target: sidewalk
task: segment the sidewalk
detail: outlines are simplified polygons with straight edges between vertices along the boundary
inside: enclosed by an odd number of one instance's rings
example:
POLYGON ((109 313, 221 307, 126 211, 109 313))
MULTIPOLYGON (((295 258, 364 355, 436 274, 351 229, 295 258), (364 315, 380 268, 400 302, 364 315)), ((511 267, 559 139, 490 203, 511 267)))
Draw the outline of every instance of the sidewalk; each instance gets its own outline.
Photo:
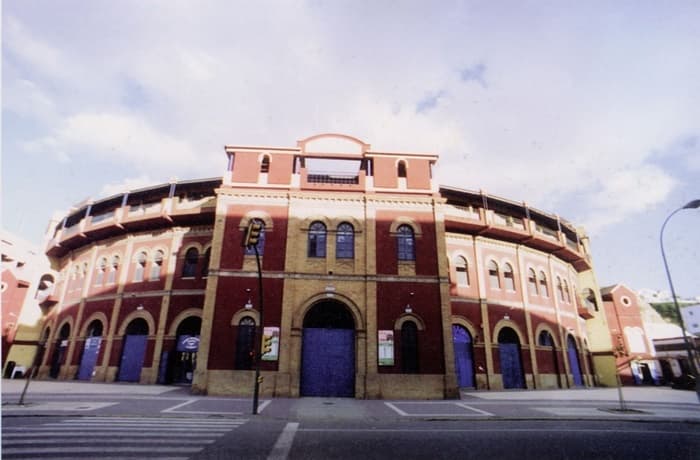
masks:
MULTIPOLYGON (((462 391, 460 400, 365 400, 349 398, 275 398, 261 397, 258 419, 298 421, 321 423, 349 422, 363 424, 368 421, 465 420, 584 420, 671 421, 700 423, 700 404, 694 391, 672 390, 666 387, 623 387, 622 392, 627 411, 620 411, 618 388, 606 388, 551 390, 462 391)), ((188 386, 145 385, 130 383, 95 383, 72 381, 30 381, 26 406, 17 406, 16 402, 25 385, 26 380, 2 380, 3 415, 9 416, 51 414, 93 416, 101 415, 162 416, 212 416, 249 417, 252 398, 237 396, 212 396, 192 395, 188 386)))
MULTIPOLYGON (((618 388, 581 388, 579 389, 545 390, 485 391, 462 391, 462 400, 469 400, 474 399, 495 401, 500 400, 529 401, 543 400, 556 401, 619 401, 618 388)), ((694 391, 680 390, 675 390, 668 387, 638 386, 636 387, 622 387, 622 393, 624 401, 629 402, 658 403, 676 403, 694 405, 700 410, 700 403, 697 395, 694 391)))
MULTIPOLYGON (((158 385, 145 385, 134 383, 112 383, 86 382, 66 380, 53 380, 49 381, 41 380, 32 380, 29 385, 28 389, 28 393, 35 394, 53 394, 58 393, 68 395, 97 395, 101 394, 122 395, 159 395, 167 393, 176 394, 184 393, 189 395, 189 387, 158 385)), ((2 379, 1 386, 1 392, 3 396, 7 394, 20 394, 23 390, 26 383, 26 379, 2 379)))

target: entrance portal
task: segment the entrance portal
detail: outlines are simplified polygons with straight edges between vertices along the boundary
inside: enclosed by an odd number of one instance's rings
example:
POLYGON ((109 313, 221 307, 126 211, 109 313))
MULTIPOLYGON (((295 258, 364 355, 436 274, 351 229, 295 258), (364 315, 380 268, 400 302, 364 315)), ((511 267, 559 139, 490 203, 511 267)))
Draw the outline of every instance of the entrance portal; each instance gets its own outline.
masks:
POLYGON ((455 357, 455 366, 457 377, 458 386, 461 388, 468 387, 474 387, 474 376, 473 353, 472 338, 469 332, 464 327, 457 325, 452 325, 454 353, 455 357))
POLYGON ((520 344, 518 336, 512 328, 505 327, 499 333, 498 337, 500 364, 503 382, 504 389, 525 388, 520 352, 520 344))
POLYGON ((583 386, 583 377, 581 371, 577 348, 575 341, 572 336, 568 336, 567 340, 568 348, 568 354, 571 373, 573 377, 574 385, 577 386, 583 386))
POLYGON ((336 301, 323 301, 313 306, 307 313, 303 323, 302 346, 302 358, 300 392, 302 396, 349 397, 354 397, 355 377, 355 325, 352 315, 345 305, 336 301))

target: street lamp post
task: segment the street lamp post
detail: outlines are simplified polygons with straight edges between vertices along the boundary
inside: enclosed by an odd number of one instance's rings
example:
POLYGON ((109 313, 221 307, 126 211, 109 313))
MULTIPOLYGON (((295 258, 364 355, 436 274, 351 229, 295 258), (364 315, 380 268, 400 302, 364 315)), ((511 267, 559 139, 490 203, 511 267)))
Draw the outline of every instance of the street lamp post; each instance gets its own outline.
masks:
POLYGON ((677 299, 670 272, 664 248, 663 240, 663 236, 666 225, 672 216, 678 212, 685 209, 696 209, 700 207, 700 198, 689 202, 685 205, 675 210, 667 217, 662 226, 660 233, 660 244, 663 261, 675 308, 680 324, 688 358, 691 372, 695 380, 695 390, 700 401, 700 380, 698 377, 698 370, 694 358, 694 356, 690 341, 687 335, 683 319, 677 299))

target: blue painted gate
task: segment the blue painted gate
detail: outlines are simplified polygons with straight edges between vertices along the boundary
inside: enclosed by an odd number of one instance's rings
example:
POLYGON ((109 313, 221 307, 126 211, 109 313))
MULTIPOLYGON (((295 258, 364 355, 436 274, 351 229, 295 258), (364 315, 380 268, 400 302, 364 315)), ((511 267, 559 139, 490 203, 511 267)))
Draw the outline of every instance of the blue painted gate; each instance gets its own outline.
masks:
POLYGON ((102 338, 98 336, 94 337, 88 337, 85 342, 81 362, 77 376, 78 380, 90 380, 92 376, 93 371, 96 364, 101 344, 102 338))
POLYGON ((575 386, 583 386, 583 380, 581 372, 577 349, 573 339, 570 335, 567 340, 568 350, 568 356, 569 360, 570 368, 573 378, 575 386))
POLYGON ((354 329, 337 329, 303 328, 301 385, 300 392, 302 396, 347 397, 354 397, 355 377, 355 362, 354 329))
POLYGON ((124 337, 124 345, 117 381, 139 382, 145 354, 148 335, 128 335, 124 337))
POLYGON ((457 378, 458 387, 474 387, 474 377, 473 354, 472 338, 468 331, 464 328, 457 325, 452 326, 455 361, 455 367, 457 378))
POLYGON ((520 345, 517 343, 499 343, 499 347, 500 363, 503 382, 503 387, 507 389, 514 388, 524 388, 523 376, 520 358, 520 345))

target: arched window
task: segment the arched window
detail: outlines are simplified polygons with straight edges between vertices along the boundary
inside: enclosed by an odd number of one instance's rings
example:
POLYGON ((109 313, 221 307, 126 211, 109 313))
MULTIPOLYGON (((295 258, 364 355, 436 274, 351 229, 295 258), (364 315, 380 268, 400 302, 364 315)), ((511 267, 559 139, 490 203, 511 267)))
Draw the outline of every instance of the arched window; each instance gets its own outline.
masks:
POLYGON ((97 337, 102 336, 103 332, 103 325, 101 321, 97 319, 94 319, 89 325, 87 329, 87 336, 92 337, 97 337))
POLYGON ((506 290, 516 291, 515 287, 514 272, 512 266, 507 262, 504 266, 504 270, 503 274, 505 286, 506 290))
POLYGON ((319 258, 326 258, 326 236, 327 232, 325 224, 316 220, 310 225, 308 235, 308 257, 319 258))
POLYGON ((120 259, 120 258, 116 255, 112 257, 107 281, 108 284, 112 284, 115 283, 116 279, 116 275, 118 271, 120 259))
POLYGON ((489 279, 490 287, 494 289, 500 289, 501 287, 500 283, 499 270, 498 264, 493 260, 491 260, 488 265, 489 279))
POLYGON ((398 164, 397 169, 397 173, 399 178, 405 178, 407 177, 407 173, 406 164, 404 161, 399 161, 398 164))
POLYGON ((261 162, 260 171, 262 173, 269 173, 270 163, 270 158, 268 155, 264 155, 262 158, 261 162))
POLYGON ((468 263, 464 257, 460 256, 455 259, 456 280, 457 286, 469 286, 468 263))
POLYGON ((265 226, 265 222, 261 219, 257 219, 252 219, 252 222, 258 224, 262 226, 258 237, 258 241, 256 245, 252 245, 245 248, 245 255, 255 255, 255 249, 256 247, 259 255, 264 255, 265 240, 266 236, 265 226))
POLYGON ((154 254, 150 273, 149 280, 154 281, 158 280, 161 276, 164 253, 162 250, 156 250, 154 254))
POLYGON ((537 283, 536 272, 531 267, 528 271, 528 285, 529 291, 531 295, 537 295, 538 293, 538 287, 537 283))
POLYGON ((196 273, 197 264, 199 256, 198 250, 195 248, 189 248, 186 253, 182 274, 182 277, 195 277, 196 273))
POLYGON ((208 276, 210 260, 211 252, 211 247, 210 247, 205 250, 203 257, 202 270, 202 277, 206 277, 208 276))
POLYGON ((543 297, 548 297, 548 287, 547 278, 544 272, 545 271, 540 271, 539 277, 539 281, 541 293, 543 297))
POLYGON ((538 345, 542 346, 553 347, 554 343, 553 339, 551 335, 548 331, 544 330, 542 331, 541 331, 538 337, 538 345))
POLYGON ((236 347, 235 356, 235 368, 241 370, 248 370, 252 369, 255 350, 254 344, 255 342, 255 323, 254 319, 248 316, 244 316, 240 321, 237 327, 236 347))
POLYGON ((354 258, 354 228, 350 223, 344 222, 338 226, 336 236, 336 259, 350 259, 354 258))
POLYGON ((556 279, 556 284, 558 296, 560 301, 564 302, 564 295, 563 286, 561 278, 558 275, 556 279))
POLYGON ((401 331, 401 346, 402 368, 402 373, 418 373, 419 369, 418 352, 418 330, 414 321, 406 321, 402 324, 401 331))
POLYGON ((95 285, 99 286, 100 284, 101 286, 104 281, 104 275, 107 268, 107 259, 103 257, 100 260, 97 267, 97 271, 95 281, 95 285))
POLYGON ((397 227, 397 237, 398 259, 400 261, 415 261, 415 240, 413 228, 408 225, 404 224, 397 227))
POLYGON ((135 266, 134 277, 133 282, 139 282, 143 281, 144 277, 144 273, 147 260, 147 256, 146 252, 140 252, 137 256, 136 264, 135 266))
POLYGON ((566 280, 563 280, 563 290, 564 298, 567 303, 571 303, 571 298, 568 284, 566 280))

